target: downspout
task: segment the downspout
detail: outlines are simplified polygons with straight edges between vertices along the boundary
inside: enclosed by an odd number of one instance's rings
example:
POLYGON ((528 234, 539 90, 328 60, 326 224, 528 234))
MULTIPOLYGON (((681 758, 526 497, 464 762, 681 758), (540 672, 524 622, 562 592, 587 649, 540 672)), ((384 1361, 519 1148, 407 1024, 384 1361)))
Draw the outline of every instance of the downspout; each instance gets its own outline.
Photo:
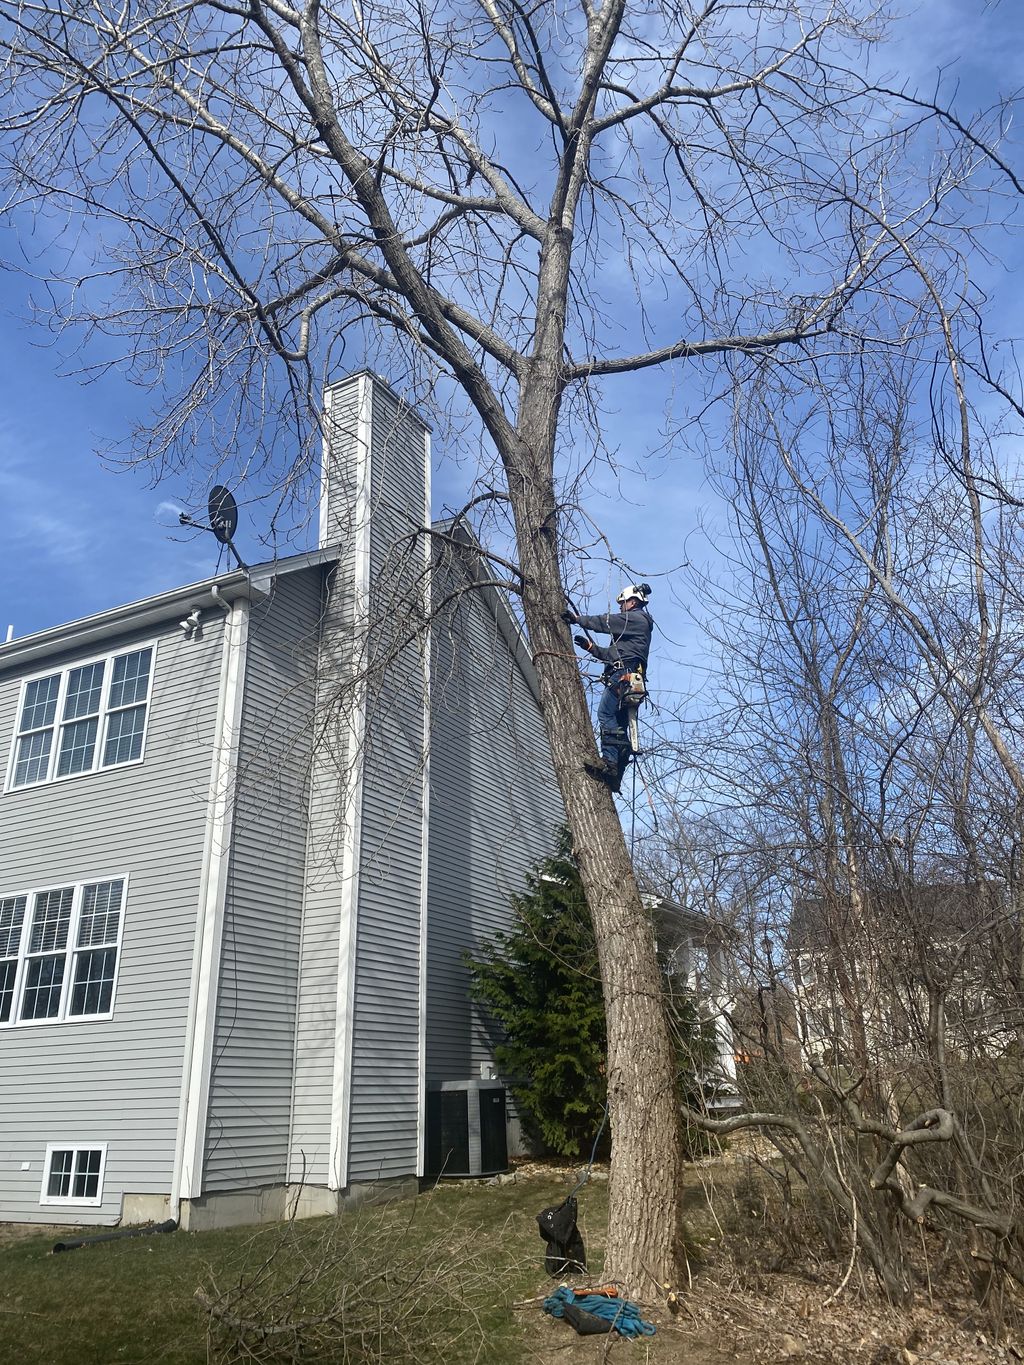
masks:
MULTIPOLYGON (((192 969, 190 979, 190 997, 183 1051, 182 1077, 169 1209, 171 1218, 177 1226, 180 1222, 181 1193, 185 1162, 186 1128, 193 1082, 193 1066, 199 1010, 198 991, 204 939, 203 928, 205 916, 197 919, 192 969)), ((221 749, 226 728, 231 724, 229 695, 232 672, 232 658, 234 650, 244 647, 245 635, 235 641, 230 630, 232 606, 225 598, 215 583, 210 590, 213 603, 225 613, 213 760, 211 771, 211 803, 215 798, 222 761, 221 749)), ((200 895, 200 910, 205 911, 211 869, 212 849, 208 832, 204 855, 200 895)), ((242 614, 248 610, 249 599, 240 599, 238 605, 242 614)))
POLYGON ((177 1221, 173 1218, 157 1224, 123 1227, 110 1232, 75 1240, 59 1241, 52 1247, 52 1254, 57 1254, 93 1245, 119 1240, 174 1232, 177 1228, 177 1221))

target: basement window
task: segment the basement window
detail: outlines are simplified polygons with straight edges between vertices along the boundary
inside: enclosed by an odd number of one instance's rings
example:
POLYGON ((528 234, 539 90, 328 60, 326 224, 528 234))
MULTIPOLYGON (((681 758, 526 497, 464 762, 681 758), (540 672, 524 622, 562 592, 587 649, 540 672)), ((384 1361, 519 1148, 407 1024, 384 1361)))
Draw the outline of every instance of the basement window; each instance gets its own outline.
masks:
POLYGON ((149 705, 154 646, 113 654, 24 681, 17 729, 11 751, 7 782, 8 791, 142 761, 149 705))
POLYGON ((82 1147, 68 1144, 47 1145, 40 1205, 57 1205, 98 1206, 101 1202, 106 1153, 106 1144, 93 1147, 82 1147))

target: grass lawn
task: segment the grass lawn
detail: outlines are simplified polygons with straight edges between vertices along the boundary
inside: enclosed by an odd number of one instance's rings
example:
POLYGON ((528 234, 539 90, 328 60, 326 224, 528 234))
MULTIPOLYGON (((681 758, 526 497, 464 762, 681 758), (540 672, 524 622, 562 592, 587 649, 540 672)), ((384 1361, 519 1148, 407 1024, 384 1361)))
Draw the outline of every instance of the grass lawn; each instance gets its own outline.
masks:
MULTIPOLYGON (((451 1182, 416 1200, 288 1225, 130 1239, 52 1256, 53 1236, 28 1236, 3 1243, 0 1282, 0 1360, 60 1365, 111 1365, 115 1362, 163 1362, 167 1365, 235 1359, 221 1331, 208 1340, 209 1316, 195 1299, 196 1289, 223 1296, 244 1281, 258 1280, 257 1292, 227 1306, 229 1313, 251 1319, 255 1304, 263 1322, 279 1323, 287 1309, 304 1318, 327 1311, 351 1285, 372 1282, 375 1302, 408 1307, 416 1298, 427 1301, 426 1316, 409 1326, 415 1341, 450 1338, 442 1351, 429 1356, 453 1365, 478 1359, 496 1365, 524 1359, 532 1314, 509 1310, 512 1302, 546 1292, 553 1284, 542 1272, 543 1251, 534 1216, 544 1207, 562 1200, 569 1185, 549 1172, 500 1186, 451 1182)), ((603 1245, 607 1207, 607 1184, 596 1180, 580 1192, 580 1224, 589 1253, 603 1245)), ((337 1350, 318 1340, 305 1346, 302 1359, 343 1360, 337 1350)), ((290 1359, 287 1336, 279 1334, 260 1359, 290 1359)), ((402 1359, 393 1346, 383 1358, 402 1359)))

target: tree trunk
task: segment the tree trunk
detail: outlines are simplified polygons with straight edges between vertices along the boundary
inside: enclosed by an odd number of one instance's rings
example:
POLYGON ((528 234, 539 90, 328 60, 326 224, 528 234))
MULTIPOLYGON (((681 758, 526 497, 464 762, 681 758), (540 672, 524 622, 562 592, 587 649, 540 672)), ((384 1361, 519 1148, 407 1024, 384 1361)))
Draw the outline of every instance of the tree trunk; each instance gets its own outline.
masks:
MULTIPOLYGON (((652 919, 643 905, 610 789, 584 771, 583 762, 598 758, 586 697, 568 631, 559 618, 565 599, 558 563, 555 502, 547 462, 536 453, 547 445, 549 430, 531 429, 528 404, 521 408, 519 432, 524 441, 522 480, 510 480, 524 580, 523 607, 537 671, 552 756, 595 929, 607 1018, 609 1115, 612 1139, 608 1234, 604 1276, 627 1285, 631 1293, 648 1298, 664 1283, 681 1283, 683 1232, 681 1209, 683 1177, 682 1120, 677 1094, 676 1058, 667 1018, 652 919)), ((550 407, 542 404, 542 422, 551 423, 550 407)))

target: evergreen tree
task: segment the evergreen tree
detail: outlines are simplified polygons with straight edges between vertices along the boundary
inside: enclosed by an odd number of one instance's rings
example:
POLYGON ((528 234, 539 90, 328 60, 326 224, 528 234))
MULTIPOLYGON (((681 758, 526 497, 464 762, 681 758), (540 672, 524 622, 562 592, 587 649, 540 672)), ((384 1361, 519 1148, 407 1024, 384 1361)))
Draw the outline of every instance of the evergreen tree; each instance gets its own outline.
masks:
MULTIPOLYGON (((606 1098, 606 1023, 593 924, 572 849, 571 835, 563 830, 555 853, 528 875, 526 893, 513 899, 515 925, 482 947, 479 958, 466 958, 472 975, 471 997, 483 1006, 501 1030, 503 1039, 494 1046, 496 1067, 507 1077, 527 1136, 560 1156, 588 1158, 603 1121, 606 1098)), ((684 1076, 682 1091, 693 1093, 695 1072, 702 1070, 713 1050, 714 1027, 699 1020, 692 1001, 675 987, 667 993, 684 1076)), ((605 1124, 597 1154, 607 1156, 609 1127, 605 1124)))

